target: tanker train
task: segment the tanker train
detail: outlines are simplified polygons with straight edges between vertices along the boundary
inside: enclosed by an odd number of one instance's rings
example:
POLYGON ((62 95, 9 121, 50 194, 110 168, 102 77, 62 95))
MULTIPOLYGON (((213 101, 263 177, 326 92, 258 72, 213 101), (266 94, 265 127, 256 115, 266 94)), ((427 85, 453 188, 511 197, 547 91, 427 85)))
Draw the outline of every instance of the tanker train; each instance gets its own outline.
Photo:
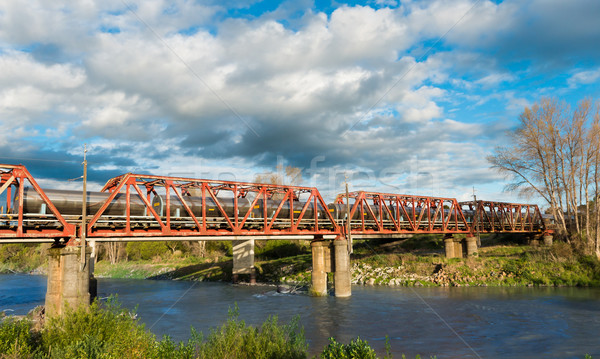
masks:
MULTIPOLYGON (((299 200, 294 201, 290 209, 290 201, 285 201, 277 213, 281 201, 269 199, 265 201, 261 198, 252 206, 254 198, 237 198, 238 216, 243 218, 250 211, 246 224, 247 228, 256 228, 265 224, 265 217, 273 222, 273 228, 289 226, 290 218, 298 219, 306 203, 299 200)), ((43 191, 60 213, 68 222, 79 223, 82 210, 82 193, 78 191, 48 189, 43 191)), ((113 228, 125 225, 126 211, 126 193, 118 193, 102 214, 96 226, 109 226, 113 228)), ((379 213, 378 207, 371 205, 371 209, 376 218, 383 223, 384 228, 394 228, 394 221, 408 228, 409 220, 404 217, 404 213, 417 217, 427 217, 427 213, 421 214, 421 208, 406 208, 397 215, 394 207, 390 206, 388 211, 384 210, 379 213)), ((347 204, 329 203, 326 208, 319 204, 316 209, 320 228, 332 227, 331 222, 327 220, 327 211, 338 225, 344 224, 347 216, 347 204)), ((132 225, 151 226, 158 225, 142 200, 136 195, 130 195, 130 219, 132 225)), ((33 189, 25 187, 23 198, 23 213, 38 218, 51 214, 50 210, 33 189)), ((194 221, 177 196, 170 196, 170 221, 180 226, 194 226, 194 221)), ((212 227, 227 226, 226 218, 215 201, 207 195, 205 207, 205 219, 212 227)), ((87 214, 92 216, 99 211, 111 194, 106 192, 87 192, 86 207, 87 214)), ((364 224, 368 227, 376 228, 377 224, 366 209, 355 211, 350 225, 364 224)), ((187 205, 197 219, 202 218, 203 208, 203 197, 184 196, 187 205)), ((166 196, 154 194, 151 200, 151 205, 160 218, 166 218, 167 205, 166 196)), ((309 228, 314 226, 315 210, 312 200, 307 206, 298 228, 309 228)), ((235 198, 217 197, 220 206, 229 218, 235 217, 235 198)), ((464 223, 460 217, 457 222, 454 213, 444 209, 444 221, 452 223, 464 223)), ((473 218, 473 211, 462 211, 468 223, 473 218)), ((12 210, 13 214, 18 210, 19 198, 15 196, 12 210)), ((440 218, 433 226, 442 225, 440 218)), ((431 217, 436 217, 431 213, 431 217)))

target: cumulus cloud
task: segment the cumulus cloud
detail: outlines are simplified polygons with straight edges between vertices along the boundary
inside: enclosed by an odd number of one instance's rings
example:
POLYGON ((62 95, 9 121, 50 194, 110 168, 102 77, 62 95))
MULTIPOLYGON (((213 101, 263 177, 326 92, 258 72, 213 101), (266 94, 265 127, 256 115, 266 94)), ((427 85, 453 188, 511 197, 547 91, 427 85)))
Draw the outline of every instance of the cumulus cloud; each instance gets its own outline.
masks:
POLYGON ((115 1, 98 2, 32 2, 26 9, 15 0, 0 4, 0 119, 5 130, 0 135, 0 145, 7 158, 50 158, 64 162, 65 171, 34 162, 39 174, 51 182, 79 172, 77 158, 82 141, 92 144, 91 156, 96 156, 92 177, 101 183, 102 177, 133 170, 155 171, 159 173, 238 173, 247 181, 256 173, 272 169, 278 160, 308 170, 317 162, 323 173, 305 178, 320 178, 322 185, 333 190, 342 172, 375 174, 384 187, 407 190, 426 173, 445 180, 443 187, 449 191, 476 183, 487 184, 500 179, 486 167, 485 157, 503 138, 499 120, 516 116, 532 99, 526 89, 510 88, 526 77, 542 76, 548 68, 573 73, 568 85, 590 84, 598 77, 596 69, 570 70, 572 61, 597 59, 600 54, 593 44, 600 36, 594 25, 600 8, 580 1, 549 4, 537 1, 524 5, 514 1, 412 1, 398 5, 392 0, 322 9, 308 3, 285 3, 266 11, 258 11, 255 2, 115 1))

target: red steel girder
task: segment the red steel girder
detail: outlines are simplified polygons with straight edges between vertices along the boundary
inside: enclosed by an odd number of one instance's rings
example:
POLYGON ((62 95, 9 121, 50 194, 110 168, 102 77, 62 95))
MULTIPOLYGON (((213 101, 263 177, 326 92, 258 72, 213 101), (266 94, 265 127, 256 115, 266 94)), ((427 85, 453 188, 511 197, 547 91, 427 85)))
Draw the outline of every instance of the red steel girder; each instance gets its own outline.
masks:
POLYGON ((165 237, 195 237, 289 235, 339 235, 340 228, 327 209, 327 205, 316 188, 312 187, 292 186, 198 179, 176 177, 145 175, 128 173, 109 180, 101 191, 112 193, 104 204, 92 216, 87 229, 87 238, 165 237), (126 203, 125 226, 121 228, 104 228, 99 224, 104 218, 104 213, 119 193, 126 193, 126 203), (145 225, 139 226, 136 218, 132 218, 130 211, 132 195, 138 196, 145 206, 145 225), (192 221, 185 226, 178 226, 175 219, 171 217, 171 201, 172 193, 186 213, 182 216, 192 221), (158 195, 159 190, 165 199, 165 213, 161 216, 150 203, 150 193, 158 195), (201 198, 202 206, 200 215, 194 214, 186 198, 194 190, 194 196, 201 198), (233 201, 233 214, 227 212, 219 194, 228 194, 233 201), (255 194, 250 206, 246 211, 238 205, 239 198, 245 198, 250 193, 255 194), (218 213, 219 223, 209 222, 212 217, 207 217, 207 203, 214 203, 213 213, 218 213), (249 225, 254 209, 262 203, 263 212, 259 224, 256 219, 249 225), (280 213, 284 205, 288 205, 290 216, 283 219, 280 213), (270 218, 267 212, 267 201, 277 208, 270 218), (294 210, 301 204, 298 200, 302 194, 309 196, 300 209, 294 210), (325 217, 320 217, 315 209, 320 207, 324 209, 325 217), (308 217, 305 213, 312 203, 312 216, 308 217))
POLYGON ((474 231, 478 231, 482 233, 541 233, 550 232, 545 222, 537 205, 533 204, 523 204, 503 202, 485 201, 478 201, 475 203, 471 201, 459 203, 466 213, 469 212, 468 218, 474 231))
POLYGON ((24 165, 20 165, 0 164, 0 195, 6 191, 6 211, 0 214, 0 239, 21 240, 26 243, 28 239, 36 239, 45 238, 58 240, 62 238, 68 240, 70 244, 76 235, 76 226, 67 222, 47 196, 24 165), (23 212, 23 202, 24 188, 27 181, 34 190, 52 214, 28 214, 23 212), (15 200, 18 204, 14 207, 12 207, 12 189, 17 190, 15 200), (28 225, 29 219, 34 218, 37 225, 28 225), (41 220, 46 225, 39 225, 41 220))
MULTIPOLYGON (((351 205, 349 218, 351 218, 351 234, 398 234, 421 233, 471 233, 469 226, 456 199, 452 198, 407 195, 359 191, 348 194, 351 205)), ((341 194, 336 197, 336 204, 346 204, 346 194, 341 194)))

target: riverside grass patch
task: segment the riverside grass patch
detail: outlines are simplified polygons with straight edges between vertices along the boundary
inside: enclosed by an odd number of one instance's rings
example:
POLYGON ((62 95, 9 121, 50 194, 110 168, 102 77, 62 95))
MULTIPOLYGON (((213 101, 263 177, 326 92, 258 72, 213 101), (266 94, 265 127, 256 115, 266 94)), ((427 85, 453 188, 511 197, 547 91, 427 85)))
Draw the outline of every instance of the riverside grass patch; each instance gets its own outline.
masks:
MULTIPOLYGON (((230 311, 227 321, 219 327, 211 329, 206 337, 192 328, 190 339, 185 342, 177 342, 166 336, 160 340, 140 323, 135 313, 122 308, 115 298, 111 298, 102 305, 95 301, 90 307, 73 310, 68 309, 65 315, 50 319, 40 331, 31 318, 4 317, 0 319, 0 359, 26 358, 37 359, 53 358, 68 359, 82 358, 95 359, 121 359, 125 358, 146 359, 215 359, 219 358, 238 359, 293 359, 308 358, 308 348, 303 329, 299 324, 299 317, 294 318, 290 323, 280 324, 276 316, 272 316, 259 326, 250 326, 240 319, 237 307, 230 311)), ((366 341, 357 338, 348 344, 339 343, 332 337, 328 344, 317 358, 339 358, 372 359, 379 358, 366 341)), ((392 358, 391 349, 386 340, 386 354, 383 358, 392 358)))
POLYGON ((121 307, 113 297, 104 306, 94 302, 88 309, 68 310, 64 316, 49 319, 42 330, 35 330, 32 321, 27 319, 3 318, 0 322, 0 359, 17 358, 86 358, 95 359, 113 358, 117 359, 128 358, 230 358, 285 359, 306 358, 308 346, 297 318, 288 324, 279 324, 276 317, 270 317, 259 327, 247 326, 244 321, 239 319, 237 308, 229 313, 229 318, 221 327, 213 329, 206 337, 192 329, 191 338, 186 342, 175 342, 167 336, 159 340, 140 323, 135 314, 121 307))

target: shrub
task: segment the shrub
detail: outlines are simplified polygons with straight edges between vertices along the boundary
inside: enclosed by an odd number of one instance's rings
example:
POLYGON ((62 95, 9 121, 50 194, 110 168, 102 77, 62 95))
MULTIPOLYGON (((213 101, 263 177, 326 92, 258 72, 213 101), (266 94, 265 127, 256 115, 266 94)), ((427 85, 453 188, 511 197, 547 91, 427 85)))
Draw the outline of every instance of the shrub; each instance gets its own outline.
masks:
POLYGON ((200 348, 198 358, 213 358, 268 359, 307 358, 307 347, 303 330, 299 326, 297 317, 289 325, 279 325, 277 317, 270 317, 258 328, 246 326, 245 322, 239 319, 237 309, 230 311, 229 318, 225 324, 217 329, 213 329, 205 342, 200 348))
POLYGON ((8 357, 21 358, 30 357, 35 351, 38 339, 31 331, 31 323, 26 319, 21 320, 13 318, 5 318, 0 321, 0 358, 8 357))
POLYGON ((265 241, 263 245, 257 245, 255 251, 256 256, 265 259, 281 258, 286 257, 291 257, 296 256, 302 254, 306 254, 308 250, 307 246, 302 244, 297 241, 277 240, 269 240, 265 241))
POLYGON ((377 356, 375 352, 366 341, 357 338, 346 345, 338 342, 333 338, 329 338, 329 344, 324 349, 320 357, 324 359, 377 359, 377 356))
POLYGON ((170 252, 168 248, 165 244, 165 242, 128 242, 126 247, 128 259, 133 260, 149 260, 154 258, 154 257, 167 255, 166 254, 170 252))
POLYGON ((141 325, 132 313, 121 308, 114 299, 109 299, 106 308, 101 308, 96 301, 88 308, 81 308, 75 311, 68 309, 66 313, 59 317, 49 319, 42 333, 42 352, 49 353, 51 358, 144 358, 149 357, 156 338, 141 325))
POLYGON ((231 256, 232 254, 232 242, 228 241, 207 241, 206 244, 206 249, 207 253, 215 253, 219 255, 226 255, 231 256))
POLYGON ((28 244, 0 244, 0 263, 6 263, 5 267, 18 272, 26 272, 34 269, 44 264, 47 258, 42 254, 47 246, 48 245, 28 244))

